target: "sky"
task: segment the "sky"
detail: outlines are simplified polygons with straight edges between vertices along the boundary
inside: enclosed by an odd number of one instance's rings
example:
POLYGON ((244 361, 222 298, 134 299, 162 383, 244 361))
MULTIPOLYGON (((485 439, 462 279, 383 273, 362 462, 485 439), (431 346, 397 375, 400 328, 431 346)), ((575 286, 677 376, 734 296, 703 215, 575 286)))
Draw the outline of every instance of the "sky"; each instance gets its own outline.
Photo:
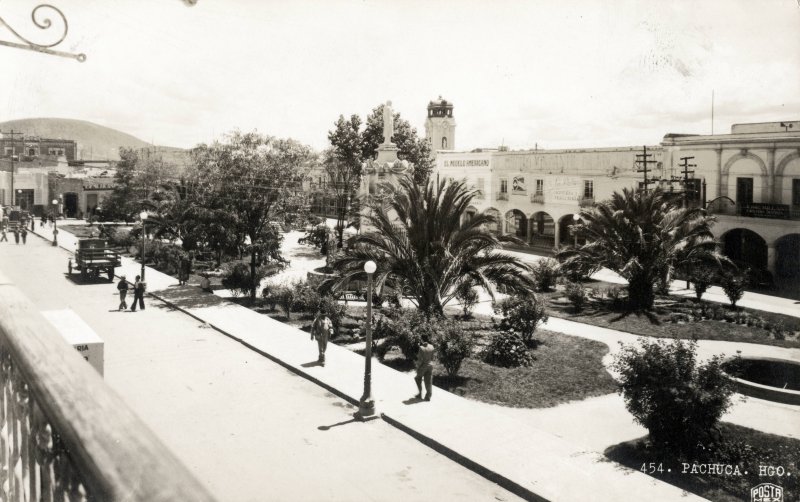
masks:
MULTIPOLYGON (((87 120, 120 130, 156 144, 188 148, 212 140, 235 128, 297 139, 319 150, 327 147, 327 133, 340 114, 365 116, 375 107, 391 99, 394 109, 423 135, 427 103, 440 95, 454 104, 457 151, 505 145, 512 149, 591 147, 657 144, 666 133, 711 133, 712 90, 714 95, 714 133, 727 133, 733 123, 800 119, 800 0, 611 0, 605 1, 519 0, 198 0, 193 7, 180 0, 53 0, 69 20, 68 36, 56 49, 87 54, 84 62, 0 46, 0 121, 33 117, 57 117, 87 120)), ((10 26, 36 43, 58 40, 60 26, 41 31, 31 23, 31 11, 40 1, 0 0, 0 17, 10 26)), ((7 28, 0 26, 0 39, 15 41, 7 28)))

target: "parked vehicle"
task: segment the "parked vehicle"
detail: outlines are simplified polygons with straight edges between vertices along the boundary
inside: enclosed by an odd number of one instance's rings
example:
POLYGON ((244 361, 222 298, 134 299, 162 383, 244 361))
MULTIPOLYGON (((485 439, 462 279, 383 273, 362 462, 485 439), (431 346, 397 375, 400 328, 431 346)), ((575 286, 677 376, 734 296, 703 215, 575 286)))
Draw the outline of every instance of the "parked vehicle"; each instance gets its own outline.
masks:
POLYGON ((115 249, 108 247, 105 239, 88 238, 78 240, 78 248, 73 256, 68 263, 68 273, 71 275, 74 270, 80 271, 82 281, 88 278, 97 278, 102 274, 106 274, 109 281, 113 281, 114 277, 114 269, 121 265, 120 253, 115 249))

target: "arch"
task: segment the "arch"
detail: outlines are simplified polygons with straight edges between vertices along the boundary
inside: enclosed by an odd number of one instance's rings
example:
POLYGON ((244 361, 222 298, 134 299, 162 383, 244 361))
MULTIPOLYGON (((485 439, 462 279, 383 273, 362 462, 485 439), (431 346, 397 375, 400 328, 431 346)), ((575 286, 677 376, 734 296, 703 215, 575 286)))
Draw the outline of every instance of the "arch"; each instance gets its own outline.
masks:
POLYGON ((782 159, 776 168, 775 175, 778 176, 782 176, 787 165, 794 160, 800 158, 800 149, 788 155, 782 159))
POLYGON ((506 233, 517 235, 516 236, 521 239, 526 240, 528 235, 528 219, 525 214, 525 213, 517 209, 510 209, 505 215, 506 233))
POLYGON ((560 241, 558 244, 573 244, 575 241, 573 227, 576 223, 574 218, 574 214, 566 214, 559 218, 558 222, 560 241))
POLYGON ((488 230, 493 233, 500 234, 501 220, 500 212, 496 208, 490 207, 483 212, 488 215, 493 216, 496 222, 487 225, 488 230))
POLYGON ((548 249, 552 249, 555 245, 556 224, 554 218, 548 213, 544 211, 539 211, 532 214, 530 218, 530 241, 531 245, 548 249))
POLYGON ((800 277, 800 233, 786 234, 775 241, 775 272, 778 277, 783 278, 795 278, 800 277))
POLYGON ((741 228, 735 228, 726 232, 721 236, 722 250, 727 257, 739 265, 746 265, 759 270, 767 270, 768 266, 768 249, 766 241, 761 235, 749 229, 741 228))
POLYGON ((443 136, 441 142, 441 147, 442 149, 446 149, 448 148, 448 144, 447 137, 445 136, 443 136))
POLYGON ((763 160, 759 157, 753 154, 748 151, 743 151, 731 157, 725 164, 721 171, 722 176, 727 176, 733 164, 740 160, 745 159, 750 159, 756 162, 759 166, 761 170, 763 176, 768 176, 768 171, 766 165, 763 160))
POLYGON ((464 224, 468 222, 479 212, 477 208, 475 206, 471 205, 466 208, 466 209, 463 215, 462 214, 462 219, 461 223, 464 224))

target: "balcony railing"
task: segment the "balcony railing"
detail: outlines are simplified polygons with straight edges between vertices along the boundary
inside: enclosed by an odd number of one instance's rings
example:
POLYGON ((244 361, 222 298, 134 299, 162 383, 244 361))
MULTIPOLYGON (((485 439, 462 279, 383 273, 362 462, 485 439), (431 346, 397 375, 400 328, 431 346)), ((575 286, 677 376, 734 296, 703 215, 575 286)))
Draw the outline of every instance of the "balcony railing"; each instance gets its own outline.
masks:
POLYGON ((0 500, 129 500, 134 501, 213 500, 207 492, 115 393, 111 391, 92 367, 72 349, 17 288, 0 275, 0 429, 5 432, 0 437, 0 500))
POLYGON ((718 200, 709 204, 707 209, 710 214, 772 219, 787 220, 800 220, 800 206, 793 206, 782 204, 754 203, 746 204, 734 204, 724 200, 718 200))
POLYGON ((530 201, 533 203, 544 204, 544 195, 542 194, 532 194, 530 197, 530 201))
POLYGON ((499 200, 506 201, 508 200, 508 193, 506 192, 498 192, 496 195, 496 200, 501 201, 499 200))
POLYGON ((592 197, 584 197, 579 200, 579 206, 582 207, 589 207, 594 205, 596 200, 592 197))

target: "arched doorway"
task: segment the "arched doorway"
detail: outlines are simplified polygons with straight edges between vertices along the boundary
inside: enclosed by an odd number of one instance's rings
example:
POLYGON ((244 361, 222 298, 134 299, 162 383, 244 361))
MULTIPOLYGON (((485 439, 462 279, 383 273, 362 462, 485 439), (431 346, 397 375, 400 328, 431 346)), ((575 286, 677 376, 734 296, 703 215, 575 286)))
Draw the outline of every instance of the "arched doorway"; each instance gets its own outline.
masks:
POLYGON ((463 215, 462 214, 462 219, 461 221, 462 225, 467 223, 472 220, 472 219, 478 212, 477 208, 473 206, 469 206, 465 211, 463 215))
POLYGON ((555 246, 555 221, 548 213, 541 211, 533 214, 530 219, 531 223, 531 245, 537 247, 545 248, 551 251, 555 246))
POLYGON ((726 256, 739 265, 745 265, 760 270, 766 270, 768 256, 767 245, 764 239, 756 233, 747 229, 734 229, 725 233, 722 237, 723 251, 726 256))
POLYGON ((776 258, 775 267, 775 274, 781 278, 793 278, 800 277, 800 234, 791 234, 780 237, 776 242, 775 247, 776 258))
POLYGON ((521 210, 513 209, 506 213, 505 219, 506 221, 506 234, 512 234, 521 239, 526 240, 528 233, 528 220, 525 214, 521 210))
MULTIPOLYGON (((559 238, 560 240, 559 245, 571 244, 575 244, 575 235, 572 228, 576 223, 576 221, 573 214, 569 214, 562 216, 559 220, 559 238)), ((579 242, 583 242, 582 238, 579 242)))
POLYGON ((63 200, 64 202, 64 213, 67 218, 73 218, 77 217, 78 207, 78 194, 73 192, 69 192, 64 194, 63 200))

